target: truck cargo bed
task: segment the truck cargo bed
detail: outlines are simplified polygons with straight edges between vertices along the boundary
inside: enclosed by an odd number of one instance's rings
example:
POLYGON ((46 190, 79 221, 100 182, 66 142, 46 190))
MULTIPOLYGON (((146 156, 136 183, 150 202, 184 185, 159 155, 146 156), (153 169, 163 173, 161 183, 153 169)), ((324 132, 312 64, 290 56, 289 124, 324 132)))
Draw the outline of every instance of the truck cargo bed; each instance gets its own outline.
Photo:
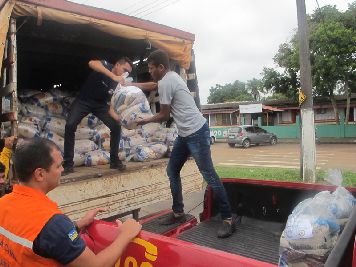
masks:
POLYGON ((221 219, 214 218, 210 220, 204 221, 191 229, 186 231, 177 237, 179 239, 203 246, 239 255, 274 264, 278 264, 278 251, 281 234, 283 230, 284 224, 280 223, 260 221, 260 220, 243 217, 240 223, 237 224, 236 231, 230 238, 221 239, 216 237, 216 231, 221 223, 221 219))

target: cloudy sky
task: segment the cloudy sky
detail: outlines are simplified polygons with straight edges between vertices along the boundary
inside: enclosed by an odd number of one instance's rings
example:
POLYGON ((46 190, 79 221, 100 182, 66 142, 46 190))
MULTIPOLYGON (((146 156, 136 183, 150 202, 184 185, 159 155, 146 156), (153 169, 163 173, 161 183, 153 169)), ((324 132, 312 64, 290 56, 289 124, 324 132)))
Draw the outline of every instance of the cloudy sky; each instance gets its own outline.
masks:
MULTIPOLYGON (((195 34, 195 41, 194 48, 196 56, 196 65, 202 104, 206 103, 210 87, 220 84, 232 83, 236 80, 245 81, 255 78, 259 78, 264 66, 274 66, 272 58, 276 53, 280 44, 289 40, 297 27, 297 13, 295 0, 222 0, 216 1, 190 0, 72 0, 72 2, 98 7, 133 16, 159 23, 195 34)), ((317 1, 321 7, 325 5, 336 5, 339 10, 346 10, 352 0, 305 0, 307 12, 312 13, 317 7, 317 1)))

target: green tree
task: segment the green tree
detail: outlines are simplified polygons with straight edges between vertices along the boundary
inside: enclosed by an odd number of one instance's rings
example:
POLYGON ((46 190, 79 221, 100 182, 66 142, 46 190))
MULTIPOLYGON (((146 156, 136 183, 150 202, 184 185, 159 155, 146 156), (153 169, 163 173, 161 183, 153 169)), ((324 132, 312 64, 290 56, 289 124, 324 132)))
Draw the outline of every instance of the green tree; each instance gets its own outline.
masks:
POLYGON ((237 101, 250 101, 254 99, 253 97, 248 91, 244 82, 243 82, 236 80, 233 84, 229 83, 224 85, 216 84, 215 87, 211 87, 210 90, 210 94, 207 100, 209 104, 215 103, 219 103, 237 101))
MULTIPOLYGON (((338 118, 335 95, 342 93, 348 96, 347 106, 347 111, 349 111, 349 107, 351 92, 355 92, 356 62, 356 1, 354 1, 344 13, 340 12, 335 6, 326 6, 315 11, 308 19, 309 28, 313 91, 313 95, 318 96, 325 96, 329 97, 334 108, 336 118, 338 118)), ((274 60, 279 70, 268 68, 264 69, 262 75, 263 86, 266 91, 279 94, 283 94, 296 100, 298 86, 300 86, 299 65, 298 33, 297 32, 289 42, 281 44, 274 60)), ((346 114, 346 123, 348 119, 348 114, 346 114)))
MULTIPOLYGON (((332 103, 337 121, 339 117, 335 96, 338 92, 338 85, 341 85, 341 92, 347 96, 347 112, 349 111, 350 97, 353 89, 352 86, 356 68, 356 18, 351 16, 350 13, 355 13, 355 4, 350 6, 348 12, 343 13, 338 11, 335 6, 326 6, 322 8, 316 13, 311 16, 310 23, 310 44, 312 68, 312 77, 315 95, 328 96, 332 103)), ((345 115, 346 123, 348 122, 348 114, 345 115)))
POLYGON ((279 99, 281 99, 281 95, 285 95, 285 97, 289 99, 296 100, 297 98, 297 87, 299 86, 299 82, 296 78, 296 74, 291 76, 288 72, 281 73, 275 69, 271 68, 264 68, 262 74, 261 72, 262 78, 262 85, 264 89, 263 91, 278 96, 279 99))
POLYGON ((252 80, 248 80, 246 84, 246 88, 247 90, 252 96, 255 101, 259 101, 261 98, 261 93, 263 93, 263 84, 261 80, 254 78, 252 80))

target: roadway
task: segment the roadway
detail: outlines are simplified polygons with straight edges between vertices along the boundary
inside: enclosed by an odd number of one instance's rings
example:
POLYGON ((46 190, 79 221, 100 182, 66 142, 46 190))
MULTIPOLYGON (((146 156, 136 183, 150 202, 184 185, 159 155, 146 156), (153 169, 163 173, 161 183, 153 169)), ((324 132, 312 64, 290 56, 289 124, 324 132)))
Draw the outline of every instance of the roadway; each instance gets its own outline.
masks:
MULTIPOLYGON (((211 146, 213 160, 215 165, 226 166, 255 167, 262 167, 283 168, 298 169, 300 165, 300 144, 289 144, 281 143, 273 146, 269 145, 252 146, 249 148, 245 149, 238 147, 233 148, 229 147, 227 143, 216 143, 211 146)), ((356 172, 356 144, 318 144, 316 147, 316 151, 317 169, 321 169, 325 170, 330 169, 335 169, 348 170, 356 172)))

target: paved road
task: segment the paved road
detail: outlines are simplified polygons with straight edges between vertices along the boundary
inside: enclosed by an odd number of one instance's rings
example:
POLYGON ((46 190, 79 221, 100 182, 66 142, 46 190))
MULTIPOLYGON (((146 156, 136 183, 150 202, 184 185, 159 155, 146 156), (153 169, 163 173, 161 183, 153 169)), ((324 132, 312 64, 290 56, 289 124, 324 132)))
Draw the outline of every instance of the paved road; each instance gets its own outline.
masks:
MULTIPOLYGON (((255 167, 266 167, 298 169, 300 165, 300 144, 278 144, 274 146, 267 145, 255 146, 245 149, 237 147, 233 148, 230 148, 227 143, 215 143, 212 147, 212 154, 215 165, 228 166, 255 167)), ((316 149, 317 169, 332 169, 337 168, 343 170, 356 171, 356 144, 319 144, 316 149)))

